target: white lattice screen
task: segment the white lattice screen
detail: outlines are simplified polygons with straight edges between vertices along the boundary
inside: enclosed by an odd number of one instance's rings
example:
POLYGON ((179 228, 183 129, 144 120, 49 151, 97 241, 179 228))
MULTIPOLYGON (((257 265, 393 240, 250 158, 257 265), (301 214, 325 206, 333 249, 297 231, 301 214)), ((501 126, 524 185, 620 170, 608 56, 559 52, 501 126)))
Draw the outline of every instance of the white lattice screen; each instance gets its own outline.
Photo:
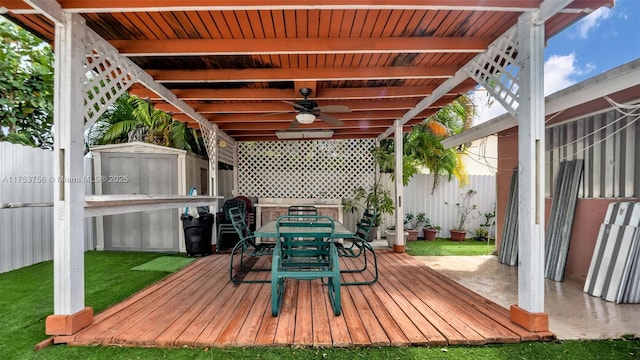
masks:
POLYGON ((488 47, 487 51, 475 57, 465 68, 466 72, 480 84, 484 86, 503 106, 510 114, 516 117, 519 106, 519 84, 518 77, 520 68, 517 62, 518 45, 517 40, 517 28, 514 26, 488 47))
POLYGON ((375 139, 355 139, 351 140, 303 141, 268 142, 238 142, 239 193, 246 196, 276 198, 341 198, 350 196, 352 189, 358 186, 368 186, 374 183, 375 175, 375 162, 370 152, 375 145, 375 139))

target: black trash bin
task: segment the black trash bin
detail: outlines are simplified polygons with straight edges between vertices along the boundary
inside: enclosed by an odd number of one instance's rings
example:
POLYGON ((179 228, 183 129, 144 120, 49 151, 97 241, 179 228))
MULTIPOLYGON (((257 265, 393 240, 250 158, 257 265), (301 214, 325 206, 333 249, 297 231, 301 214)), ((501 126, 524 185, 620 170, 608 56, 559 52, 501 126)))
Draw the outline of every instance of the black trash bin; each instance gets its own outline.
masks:
POLYGON ((212 254, 211 239, 212 241, 212 230, 214 222, 214 215, 209 213, 201 212, 200 211, 198 219, 186 214, 182 214, 181 217, 184 231, 186 252, 188 256, 204 256, 212 254))

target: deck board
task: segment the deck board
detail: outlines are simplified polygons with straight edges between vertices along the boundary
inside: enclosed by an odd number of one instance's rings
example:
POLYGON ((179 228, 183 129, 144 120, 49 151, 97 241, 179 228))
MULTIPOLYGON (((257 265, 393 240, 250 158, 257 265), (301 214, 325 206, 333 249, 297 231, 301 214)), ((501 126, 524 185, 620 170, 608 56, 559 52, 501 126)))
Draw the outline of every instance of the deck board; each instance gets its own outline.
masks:
MULTIPOLYGON (((217 254, 201 258, 175 273, 96 315, 93 324, 72 336, 63 338, 71 345, 113 345, 167 347, 195 346, 200 347, 305 346, 319 347, 390 346, 505 343, 553 339, 551 332, 533 333, 511 323, 508 310, 449 279, 406 254, 394 253, 385 249, 377 251, 380 271, 379 281, 374 285, 341 286, 342 315, 334 317, 327 293, 327 288, 320 280, 306 281, 287 280, 281 314, 277 317, 271 316, 271 284, 234 284, 229 281, 229 254, 217 254)), ((245 280, 269 280, 269 272, 247 272, 245 280)), ((343 274, 343 281, 360 281, 374 274, 368 273, 343 274)), ((263 257, 254 263, 254 268, 269 268, 269 258, 263 257)), ((341 267, 354 268, 361 264, 349 259, 341 259, 341 267)))

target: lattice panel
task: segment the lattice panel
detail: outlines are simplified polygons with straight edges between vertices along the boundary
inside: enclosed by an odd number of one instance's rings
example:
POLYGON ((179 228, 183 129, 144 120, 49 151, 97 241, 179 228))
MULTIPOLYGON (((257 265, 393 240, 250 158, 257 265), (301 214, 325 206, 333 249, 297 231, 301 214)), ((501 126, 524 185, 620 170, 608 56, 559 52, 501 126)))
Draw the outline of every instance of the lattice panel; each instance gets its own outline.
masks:
POLYGON ((238 142, 239 193, 246 196, 276 198, 340 198, 349 197, 355 187, 372 185, 375 179, 375 162, 370 152, 375 145, 375 139, 360 139, 356 140, 297 141, 275 142, 238 142))
POLYGON ((515 26, 508 31, 490 45, 487 51, 477 56, 465 66, 464 70, 500 102, 511 115, 517 117, 519 105, 519 84, 518 77, 520 68, 516 62, 518 50, 517 33, 517 29, 515 26))
POLYGON ((139 68, 132 63, 128 58, 120 55, 116 49, 92 30, 87 29, 85 41, 85 51, 86 57, 85 64, 87 72, 87 80, 84 85, 85 103, 85 116, 88 126, 94 123, 106 109, 136 81, 139 75, 139 68))
POLYGON ((215 125, 206 121, 198 122, 204 142, 207 153, 210 159, 214 159, 213 158, 217 144, 217 130, 215 125))

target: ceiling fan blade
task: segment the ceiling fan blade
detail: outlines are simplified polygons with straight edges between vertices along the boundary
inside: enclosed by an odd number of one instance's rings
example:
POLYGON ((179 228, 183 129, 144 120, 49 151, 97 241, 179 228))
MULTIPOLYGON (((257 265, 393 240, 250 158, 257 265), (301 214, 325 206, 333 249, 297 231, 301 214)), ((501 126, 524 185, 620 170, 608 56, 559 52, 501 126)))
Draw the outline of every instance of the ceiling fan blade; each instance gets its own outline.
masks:
POLYGON ((319 113, 318 112, 317 117, 331 125, 338 126, 342 126, 344 123, 340 120, 332 116, 323 113, 319 113))
POLYGON ((289 129, 293 129, 298 128, 300 124, 299 123, 298 121, 294 119, 292 123, 290 124, 289 129))
POLYGON ((273 112, 269 113, 265 113, 254 115, 257 117, 264 117, 277 115, 294 113, 296 111, 292 109, 293 110, 285 111, 273 112))
POLYGON ((281 101, 292 106, 296 109, 300 111, 307 111, 307 109, 303 106, 299 104, 292 102, 283 100, 281 101))
POLYGON ((330 113, 347 113, 352 111, 350 107, 343 105, 328 105, 324 106, 320 106, 316 109, 321 112, 330 113))

